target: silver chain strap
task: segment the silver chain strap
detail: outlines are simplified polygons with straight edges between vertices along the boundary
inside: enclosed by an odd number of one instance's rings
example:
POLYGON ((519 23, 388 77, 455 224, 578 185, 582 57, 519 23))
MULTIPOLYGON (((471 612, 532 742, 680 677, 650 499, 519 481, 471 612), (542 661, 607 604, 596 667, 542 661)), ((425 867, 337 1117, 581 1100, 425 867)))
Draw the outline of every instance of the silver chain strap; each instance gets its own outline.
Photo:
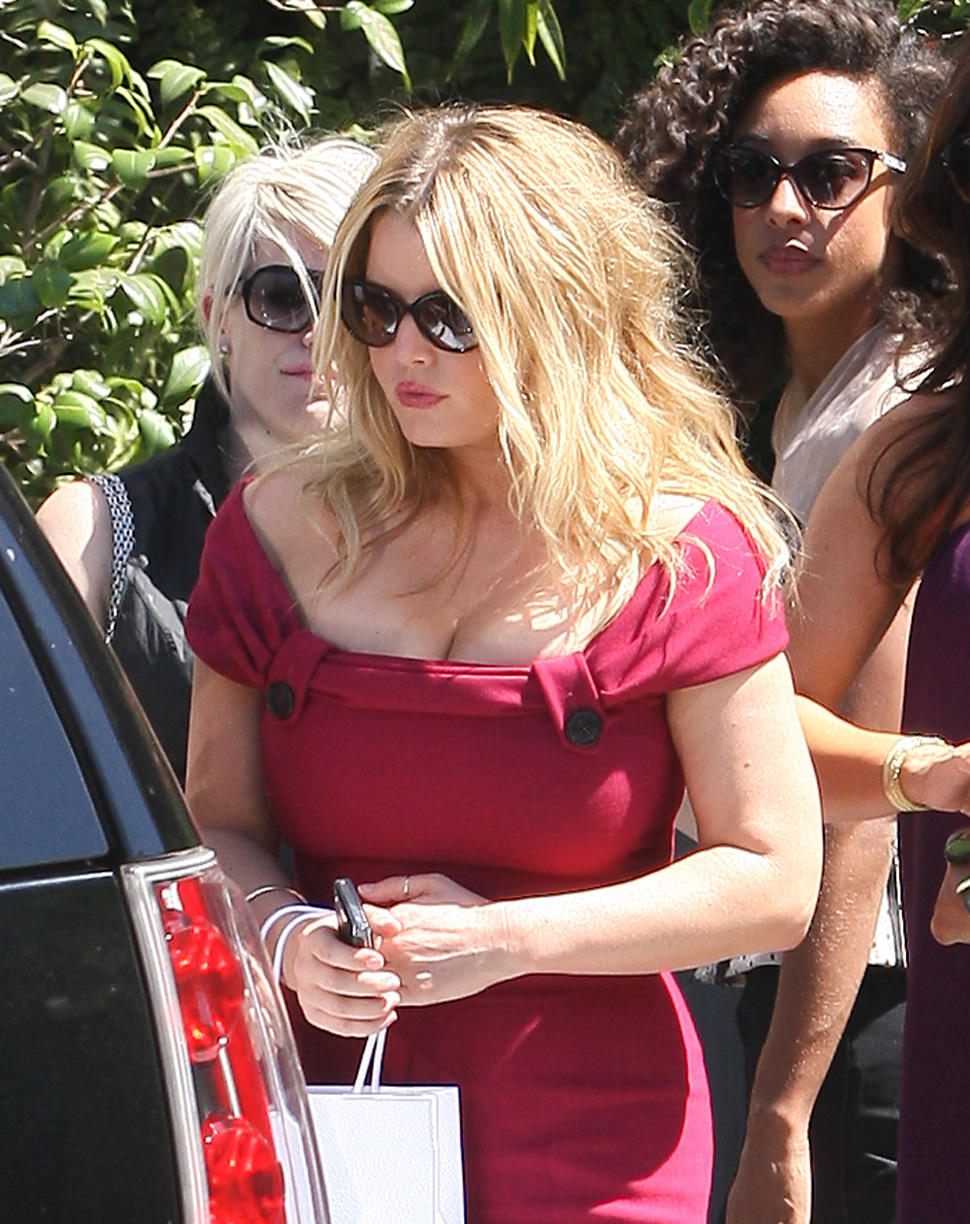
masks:
POLYGON ((116 474, 104 473, 88 477, 91 483, 100 488, 107 501, 112 524, 112 562, 110 594, 105 639, 108 644, 112 641, 125 589, 127 574, 127 565, 134 547, 134 518, 131 504, 125 484, 116 474))

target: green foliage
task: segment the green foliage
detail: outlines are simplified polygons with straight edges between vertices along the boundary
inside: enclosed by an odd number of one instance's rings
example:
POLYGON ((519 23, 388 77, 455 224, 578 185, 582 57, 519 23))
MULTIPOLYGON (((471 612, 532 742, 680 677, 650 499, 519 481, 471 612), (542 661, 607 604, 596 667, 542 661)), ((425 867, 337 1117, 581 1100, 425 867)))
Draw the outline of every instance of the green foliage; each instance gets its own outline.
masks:
POLYGON ((281 130, 310 122, 314 97, 288 61, 294 39, 270 39, 250 74, 218 77, 192 64, 165 58, 140 72, 127 52, 136 32, 129 10, 90 0, 68 5, 16 0, 0 4, 4 19, 0 99, 3 139, 0 149, 0 258, 0 453, 30 493, 39 497, 62 475, 125 465, 173 443, 207 367, 193 324, 193 291, 201 234, 195 219, 206 186, 281 130))

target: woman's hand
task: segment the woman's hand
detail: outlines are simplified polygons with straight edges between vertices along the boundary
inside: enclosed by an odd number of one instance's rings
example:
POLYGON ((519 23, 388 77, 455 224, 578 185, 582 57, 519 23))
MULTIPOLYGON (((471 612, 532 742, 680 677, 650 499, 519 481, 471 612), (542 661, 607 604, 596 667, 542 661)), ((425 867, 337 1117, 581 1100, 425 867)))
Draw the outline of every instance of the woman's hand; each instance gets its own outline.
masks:
POLYGON ((342 1036, 363 1037, 386 1027, 397 1019, 396 1009, 401 1001, 401 982, 397 973, 388 968, 381 946, 389 937, 400 930, 400 923, 385 910, 368 906, 367 913, 375 938, 376 948, 354 948, 342 942, 336 934, 336 919, 333 913, 322 910, 320 918, 310 919, 289 936, 284 952, 281 978, 293 990, 308 1021, 317 1027, 342 1036))
POLYGON ((953 746, 943 743, 929 742, 913 746, 906 754, 900 772, 900 783, 905 797, 936 811, 970 813, 970 744, 953 746))
MULTIPOLYGON (((965 904, 966 891, 959 891, 961 885, 970 886, 970 861, 948 863, 938 894, 930 924, 933 937, 942 944, 970 943, 970 915, 965 904)), ((963 837, 970 840, 970 829, 960 831, 963 837)))
POLYGON ((807 1118, 795 1127, 779 1117, 750 1115, 737 1173, 727 1201, 725 1224, 808 1224, 811 1217, 811 1168, 807 1118))
POLYGON ((388 968, 397 974, 401 984, 400 1001, 403 1006, 421 1006, 473 995, 508 976, 502 970, 507 942, 503 906, 489 903, 444 875, 430 874, 392 877, 373 884, 358 886, 362 896, 375 903, 390 906, 390 914, 399 924, 398 932, 388 935, 381 944, 388 968))

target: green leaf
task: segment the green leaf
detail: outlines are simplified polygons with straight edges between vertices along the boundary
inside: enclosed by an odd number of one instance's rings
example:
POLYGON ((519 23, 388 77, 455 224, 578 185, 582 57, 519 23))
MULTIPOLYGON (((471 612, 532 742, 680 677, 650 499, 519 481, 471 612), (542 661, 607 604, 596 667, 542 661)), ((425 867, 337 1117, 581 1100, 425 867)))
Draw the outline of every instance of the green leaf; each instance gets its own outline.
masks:
POLYGON ((706 32, 709 22, 712 0, 691 0, 688 9, 688 23, 692 34, 699 36, 706 32))
POLYGON ((111 164, 115 173, 125 186, 132 188, 141 186, 146 179, 149 172, 155 166, 155 155, 154 150, 116 149, 111 152, 111 164))
POLYGON ((6 280, 0 287, 0 319, 5 321, 16 330, 26 330, 34 325, 41 308, 41 303, 31 278, 27 277, 6 280))
POLYGON ((64 128, 67 135, 71 140, 85 139, 91 136, 96 123, 96 117, 89 108, 75 98, 71 98, 65 110, 63 117, 64 128))
POLYGON ((97 400, 103 400, 110 394, 111 388, 99 371, 91 369, 75 369, 70 375, 72 389, 83 393, 97 400))
POLYGON ((158 128, 149 100, 124 86, 119 86, 115 92, 115 97, 127 103, 135 118, 140 135, 154 145, 159 140, 161 134, 158 128))
POLYGON ((192 160, 192 150, 176 146, 169 146, 165 148, 154 150, 156 169, 165 169, 184 164, 192 160))
POLYGON ((29 388, 21 384, 13 383, 2 383, 0 387, 0 428, 7 429, 17 427, 28 415, 33 416, 34 397, 29 388))
POLYGON ((493 0, 474 0, 467 10, 462 32, 448 75, 449 80, 454 76, 480 40, 487 26, 493 5, 493 0))
POLYGON ((87 40, 83 45, 83 50, 91 52, 101 57, 107 65, 111 74, 113 88, 116 89, 126 80, 132 81, 132 69, 127 59, 117 47, 103 39, 97 37, 87 40))
POLYGON ((514 67, 526 35, 526 0, 498 0, 500 38, 507 69, 509 84, 512 80, 514 67))
POLYGON ((314 102, 314 91, 303 85, 283 69, 271 61, 267 61, 266 70, 272 84, 282 101, 297 113, 305 123, 309 124, 314 102))
POLYGON ((39 42, 48 43, 62 50, 69 52, 72 56, 77 57, 78 45, 72 34, 67 30, 46 19, 39 22, 36 32, 36 37, 39 42))
POLYGON ((22 427, 29 439, 41 444, 49 438, 56 425, 56 416, 51 404, 38 400, 35 404, 36 410, 34 416, 23 423, 22 427))
POLYGON ((373 6, 377 11, 387 15, 396 15, 407 11, 413 7, 414 0, 375 0, 373 6))
POLYGON ((86 428, 98 431, 103 429, 106 419, 105 413, 96 399, 80 391, 70 390, 58 394, 54 399, 53 407, 58 423, 79 428, 86 428))
POLYGON ((235 164, 237 159, 232 147, 223 145, 211 145, 198 148, 194 151, 195 160, 200 183, 204 185, 212 177, 218 179, 225 175, 235 164))
POLYGON ((150 274, 137 274, 121 273, 119 277, 119 287, 135 307, 145 318, 156 326, 160 326, 165 318, 168 304, 165 292, 159 279, 150 274))
POLYGON ((46 308, 59 308, 66 304, 71 286, 71 276, 67 269, 58 263, 41 262, 32 272, 31 280, 41 305, 46 308))
POLYGON ((74 276, 69 299, 69 305, 81 310, 92 311, 99 315, 103 315, 106 309, 107 299, 117 286, 117 273, 113 271, 107 275, 102 267, 96 267, 88 271, 82 271, 74 276))
POLYGON ((312 55, 314 51, 313 44, 301 37, 272 35, 265 38, 262 45, 282 49, 293 47, 298 47, 312 55))
POLYGON ((148 70, 148 77, 158 80, 161 100, 163 107, 168 107, 175 101, 191 91, 206 78, 206 73, 200 69, 174 60, 161 60, 148 70))
POLYGON ((103 147, 80 140, 75 140, 72 145, 73 158, 79 167, 87 172, 96 174, 108 169, 112 163, 111 155, 103 147))
POLYGON ((566 58, 565 41, 558 17, 551 0, 540 0, 537 11, 537 26, 539 38, 560 80, 566 81, 566 58))
POLYGON ((18 255, 5 254, 0 256, 0 285, 12 277, 21 277, 26 276, 28 271, 26 263, 22 257, 18 255))
POLYGON ((402 45, 396 29, 385 15, 358 0, 349 0, 344 9, 348 16, 358 22, 370 47, 383 63, 400 74, 406 90, 410 92, 412 85, 407 69, 402 45))
POLYGON ((232 148, 235 154, 253 155, 258 151, 258 145, 255 139, 218 107, 212 106, 202 106, 196 113, 201 117, 207 120, 216 131, 223 136, 232 148))
POLYGON ((534 67, 535 63, 534 50, 537 31, 537 0, 528 0, 526 7, 526 25, 523 43, 529 63, 534 67))
POLYGON ((169 373, 161 393, 161 403, 171 405, 180 405, 193 396, 201 385, 209 369, 209 354, 205 346, 197 345, 179 351, 175 355, 169 367, 169 373))
POLYGON ((71 272, 86 270, 102 264, 116 247, 118 241, 114 235, 100 231, 75 234, 64 244, 59 253, 59 262, 71 272))
POLYGON ((18 83, 5 73, 0 73, 0 107, 4 106, 17 96, 20 87, 18 83))
POLYGON ((167 449, 174 445, 176 438, 174 427, 169 419, 154 409, 146 409, 141 412, 138 418, 138 429, 148 454, 167 449))
POLYGON ((22 91, 21 98, 30 105, 54 114, 62 114, 66 108, 68 100, 66 91, 58 85, 47 83, 34 83, 22 91))

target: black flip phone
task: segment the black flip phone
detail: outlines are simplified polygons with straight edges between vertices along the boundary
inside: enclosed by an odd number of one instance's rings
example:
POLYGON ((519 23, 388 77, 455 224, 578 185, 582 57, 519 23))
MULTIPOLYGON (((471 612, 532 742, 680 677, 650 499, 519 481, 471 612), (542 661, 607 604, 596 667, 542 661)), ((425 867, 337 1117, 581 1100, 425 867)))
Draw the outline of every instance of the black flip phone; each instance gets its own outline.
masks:
POLYGON ((353 946, 374 947, 373 933, 365 913, 356 887, 350 878, 342 877, 334 881, 334 906, 338 920, 338 934, 341 940, 353 946))

